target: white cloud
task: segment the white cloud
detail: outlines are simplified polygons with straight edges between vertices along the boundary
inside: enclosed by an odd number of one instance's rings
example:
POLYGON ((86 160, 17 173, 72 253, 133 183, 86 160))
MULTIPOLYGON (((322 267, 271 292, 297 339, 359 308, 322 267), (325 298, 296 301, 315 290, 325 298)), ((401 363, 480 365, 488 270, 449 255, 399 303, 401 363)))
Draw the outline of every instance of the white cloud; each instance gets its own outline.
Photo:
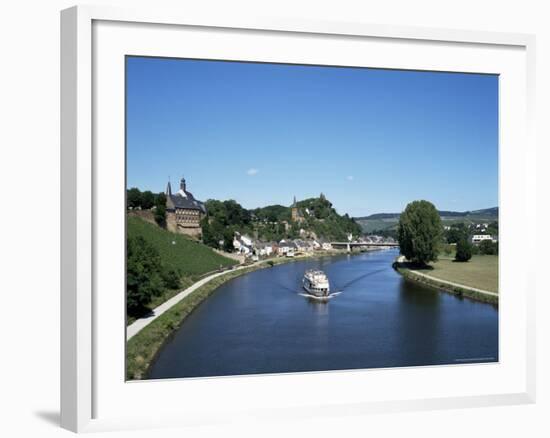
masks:
POLYGON ((259 173, 259 170, 255 168, 251 168, 246 171, 247 175, 252 176, 254 176, 259 173))
POLYGON ((351 176, 347 176, 346 179, 349 181, 353 181, 354 177, 350 175, 351 176))

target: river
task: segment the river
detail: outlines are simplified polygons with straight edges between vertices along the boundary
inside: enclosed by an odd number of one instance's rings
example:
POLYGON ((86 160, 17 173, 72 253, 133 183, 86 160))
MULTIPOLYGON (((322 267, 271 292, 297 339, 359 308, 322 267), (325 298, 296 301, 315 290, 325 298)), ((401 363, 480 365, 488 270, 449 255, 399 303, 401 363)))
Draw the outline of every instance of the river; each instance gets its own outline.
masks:
POLYGON ((234 279, 223 285, 188 317, 170 340, 164 345, 150 369, 148 377, 153 379, 349 369, 491 362, 498 361, 498 309, 491 305, 440 292, 403 279, 391 266, 398 250, 382 250, 350 256, 341 256, 290 263, 253 272, 234 279), (327 272, 332 290, 342 292, 325 303, 303 297, 300 286, 304 271, 309 268, 318 268, 327 272))

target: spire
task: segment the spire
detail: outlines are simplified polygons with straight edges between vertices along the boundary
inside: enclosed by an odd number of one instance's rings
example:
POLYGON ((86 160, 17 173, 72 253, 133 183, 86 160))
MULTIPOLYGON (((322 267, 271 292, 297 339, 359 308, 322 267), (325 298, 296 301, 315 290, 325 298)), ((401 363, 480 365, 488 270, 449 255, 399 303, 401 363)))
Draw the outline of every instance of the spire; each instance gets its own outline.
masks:
POLYGON ((184 177, 182 177, 180 181, 180 189, 182 192, 186 192, 186 182, 184 177))
POLYGON ((167 184, 166 191, 166 196, 169 197, 172 195, 172 191, 171 187, 170 178, 167 184))
POLYGON ((293 201, 293 202, 292 206, 295 207, 296 207, 296 196, 294 196, 293 201))

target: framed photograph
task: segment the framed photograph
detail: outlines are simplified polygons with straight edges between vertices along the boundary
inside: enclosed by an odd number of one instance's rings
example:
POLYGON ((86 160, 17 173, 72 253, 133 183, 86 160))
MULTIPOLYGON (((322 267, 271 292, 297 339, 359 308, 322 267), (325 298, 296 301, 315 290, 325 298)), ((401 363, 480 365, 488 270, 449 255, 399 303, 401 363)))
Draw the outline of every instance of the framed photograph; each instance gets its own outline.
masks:
POLYGON ((61 13, 62 135, 62 410, 62 426, 74 432, 200 424, 250 418, 277 418, 525 403, 534 402, 534 272, 523 254, 535 245, 535 147, 532 136, 534 37, 528 35, 380 26, 370 24, 212 16, 76 6, 61 13))

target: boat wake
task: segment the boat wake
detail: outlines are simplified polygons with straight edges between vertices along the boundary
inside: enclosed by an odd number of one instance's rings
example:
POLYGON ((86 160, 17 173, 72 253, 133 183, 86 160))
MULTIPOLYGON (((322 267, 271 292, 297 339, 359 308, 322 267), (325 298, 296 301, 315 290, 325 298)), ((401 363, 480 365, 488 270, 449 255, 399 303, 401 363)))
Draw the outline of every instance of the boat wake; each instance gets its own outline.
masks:
POLYGON ((326 301, 331 299, 341 294, 344 291, 337 291, 325 296, 317 296, 303 292, 298 293, 298 295, 311 299, 318 301, 326 301))
POLYGON ((350 281, 346 283, 340 288, 338 289, 344 290, 355 283, 365 278, 382 272, 387 270, 387 268, 383 268, 374 271, 368 272, 355 278, 350 281))

